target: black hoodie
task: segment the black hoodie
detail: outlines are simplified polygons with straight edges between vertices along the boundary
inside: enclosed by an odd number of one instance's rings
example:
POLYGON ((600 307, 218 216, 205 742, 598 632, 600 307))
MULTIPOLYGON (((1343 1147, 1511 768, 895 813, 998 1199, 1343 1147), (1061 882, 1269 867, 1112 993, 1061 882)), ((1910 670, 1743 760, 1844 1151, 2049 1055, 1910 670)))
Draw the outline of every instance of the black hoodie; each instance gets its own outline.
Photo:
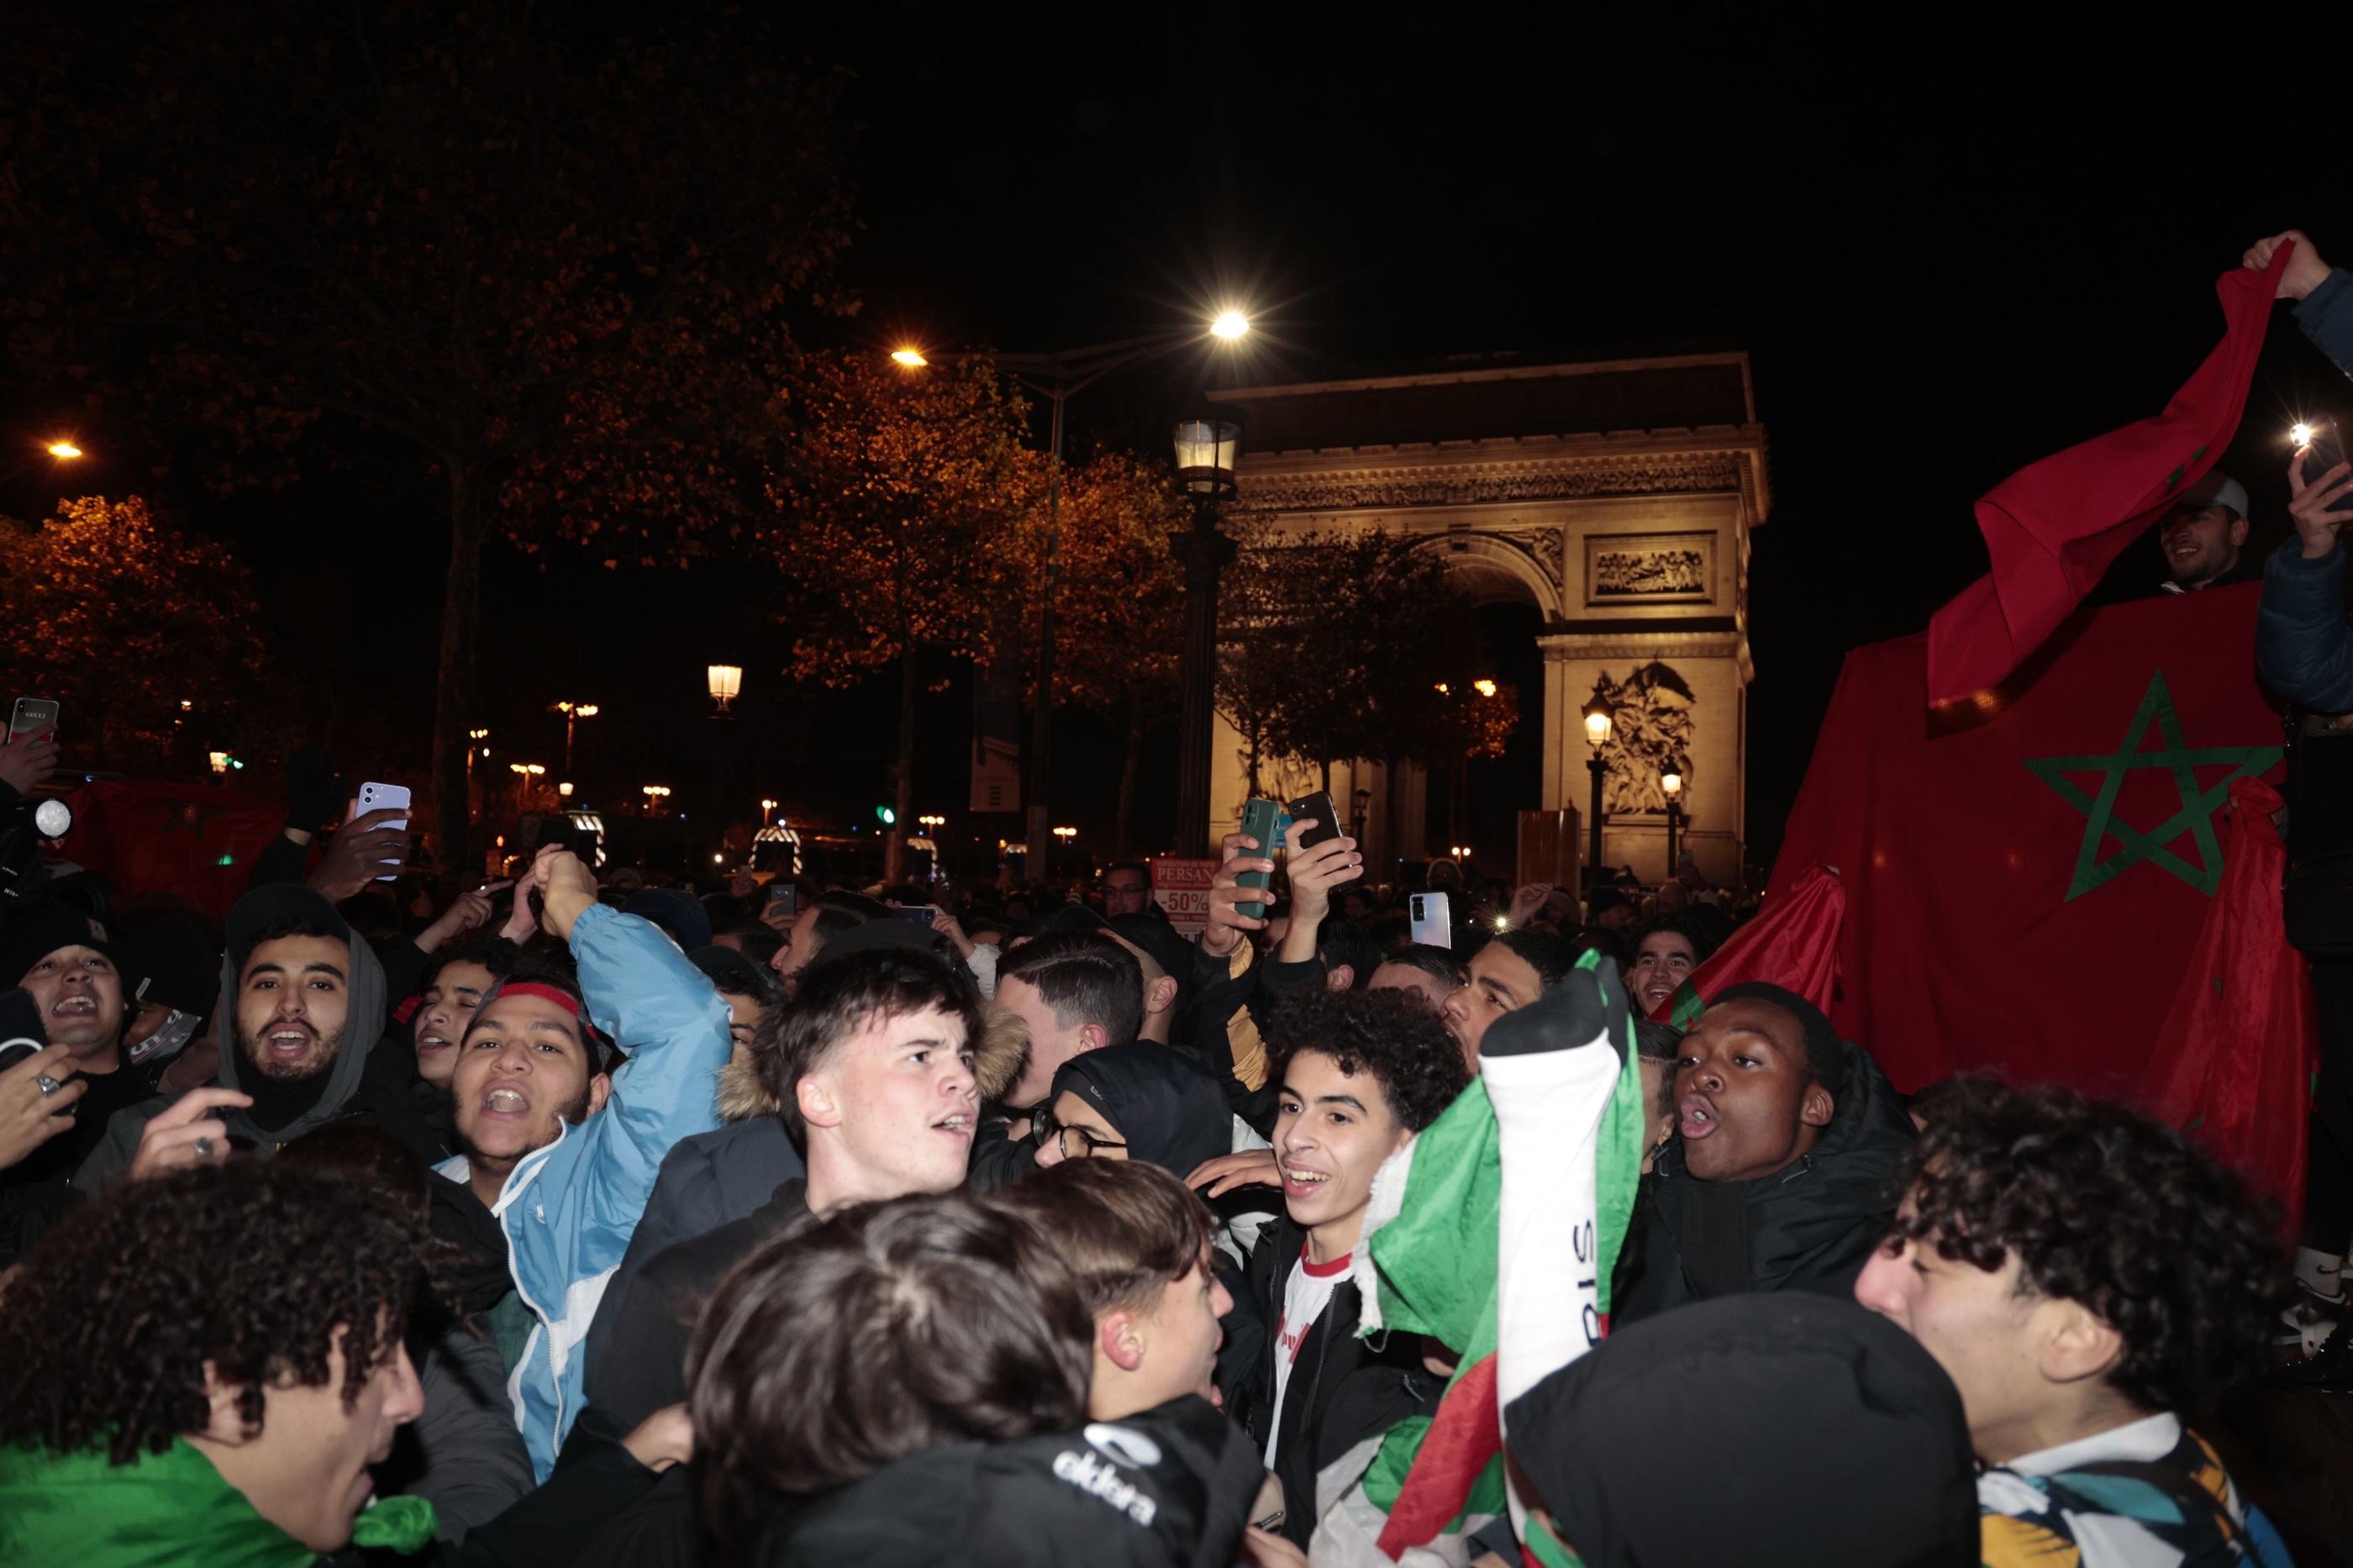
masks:
MULTIPOLYGON (((382 1125, 428 1168, 448 1154, 417 1117, 396 1054, 376 1051, 386 1025, 387 1000, 383 969, 366 942, 357 940, 323 896, 300 884, 270 884, 250 889, 230 910, 221 972, 221 1001, 216 1018, 223 1037, 217 1083, 255 1096, 254 1107, 219 1111, 232 1140, 266 1155, 318 1126, 348 1119, 382 1125), (341 1047, 324 1077, 296 1087, 245 1081, 256 1078, 235 1038, 238 977, 260 931, 290 920, 303 920, 342 938, 349 954, 346 1019, 341 1047)), ((105 1137, 76 1173, 76 1186, 100 1197, 127 1175, 145 1124, 172 1102, 153 1098, 113 1116, 105 1137)))
POLYGON ((1896 1169, 1911 1149, 1915 1131, 1898 1097, 1868 1053, 1848 1041, 1831 1126, 1810 1152, 1779 1173, 1744 1182, 1701 1182, 1688 1174, 1679 1142, 1662 1155, 1636 1214, 1640 1266, 1614 1302, 1613 1323, 1625 1324, 1681 1304, 1747 1291, 1799 1289, 1844 1298, 1891 1223, 1902 1194, 1894 1188, 1896 1169))

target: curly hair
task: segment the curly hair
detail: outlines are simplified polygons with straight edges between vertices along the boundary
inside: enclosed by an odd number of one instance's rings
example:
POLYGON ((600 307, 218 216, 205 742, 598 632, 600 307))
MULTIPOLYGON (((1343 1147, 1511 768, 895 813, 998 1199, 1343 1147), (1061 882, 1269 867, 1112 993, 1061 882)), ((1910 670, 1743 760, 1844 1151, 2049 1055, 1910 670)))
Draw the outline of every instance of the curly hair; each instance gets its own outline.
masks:
POLYGON ((2015 1255, 2021 1290, 2080 1304, 2118 1331, 2125 1348, 2106 1380, 2119 1394, 2146 1409, 2203 1412, 2229 1387, 2261 1371, 2273 1313, 2284 1300, 2284 1257, 2271 1205, 2256 1203, 2239 1178, 2173 1129, 2127 1108, 2054 1087, 2022 1090, 1983 1079, 1957 1079, 1944 1090, 1904 1173, 1911 1190, 1889 1246, 1908 1237, 1950 1259, 1992 1272, 2015 1255))
POLYGON ((458 1305, 438 1275, 423 1209, 337 1175, 241 1159, 136 1184, 47 1234, 28 1254, 4 1297, 11 1321, 42 1328, 0 1338, 0 1442, 66 1453, 102 1449, 115 1465, 166 1449, 175 1436, 206 1428, 209 1416, 206 1363, 223 1384, 240 1386, 236 1407, 248 1438, 262 1431, 266 1388, 276 1383, 324 1386, 338 1342, 344 1356, 342 1395, 348 1409, 374 1373, 397 1352, 409 1331, 458 1305))
POLYGON ((1440 1019, 1416 994, 1399 991, 1353 991, 1338 993, 1312 989, 1294 994, 1272 1012, 1265 1030, 1273 1060, 1271 1080, 1281 1082, 1293 1056, 1308 1051, 1327 1056, 1347 1075, 1368 1072, 1380 1080, 1388 1109, 1406 1128, 1418 1132, 1436 1119, 1471 1081, 1460 1050, 1440 1019))

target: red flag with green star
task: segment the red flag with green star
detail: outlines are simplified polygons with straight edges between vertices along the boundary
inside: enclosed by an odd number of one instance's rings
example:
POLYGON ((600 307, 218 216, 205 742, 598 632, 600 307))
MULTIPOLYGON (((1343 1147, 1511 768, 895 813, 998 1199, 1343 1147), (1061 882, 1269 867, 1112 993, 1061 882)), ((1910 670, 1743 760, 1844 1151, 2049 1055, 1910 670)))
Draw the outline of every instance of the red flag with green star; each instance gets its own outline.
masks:
MULTIPOLYGON (((2148 1079, 2175 999, 2226 877, 2227 804, 2236 781, 2279 776, 2281 725, 2258 691, 2252 650, 2259 585, 2244 584, 2076 613, 2030 668, 1972 707, 1970 726, 1956 729, 1930 713, 1929 635, 1864 647, 1849 654, 1788 830, 1768 897, 1786 892, 1820 863, 1837 867, 1846 894, 1832 1019, 1906 1090, 1976 1068, 2021 1081, 2060 1080, 2097 1095, 2133 1101, 2148 1079)), ((2218 1053, 2267 1046, 2209 1028, 2167 1042, 2166 1082, 2219 1082, 2202 1066, 2218 1053)), ((2259 1124, 2302 1126, 2305 1109, 2284 1075, 2263 1075, 2259 1124)), ((2294 966, 2280 963, 2265 984, 2287 985, 2294 966)))

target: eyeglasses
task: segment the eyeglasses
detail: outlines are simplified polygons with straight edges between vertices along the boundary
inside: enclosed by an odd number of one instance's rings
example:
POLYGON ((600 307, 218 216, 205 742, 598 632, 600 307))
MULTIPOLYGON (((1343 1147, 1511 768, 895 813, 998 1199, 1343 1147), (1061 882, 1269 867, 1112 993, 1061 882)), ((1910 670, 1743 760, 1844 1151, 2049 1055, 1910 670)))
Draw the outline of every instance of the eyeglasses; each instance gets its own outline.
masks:
POLYGON ((1091 1158, 1101 1150, 1126 1149, 1126 1142, 1102 1138, 1088 1129, 1080 1126, 1058 1124, 1050 1107, 1041 1107, 1036 1115, 1033 1137, 1041 1147, 1050 1141, 1054 1141, 1063 1160, 1091 1158))

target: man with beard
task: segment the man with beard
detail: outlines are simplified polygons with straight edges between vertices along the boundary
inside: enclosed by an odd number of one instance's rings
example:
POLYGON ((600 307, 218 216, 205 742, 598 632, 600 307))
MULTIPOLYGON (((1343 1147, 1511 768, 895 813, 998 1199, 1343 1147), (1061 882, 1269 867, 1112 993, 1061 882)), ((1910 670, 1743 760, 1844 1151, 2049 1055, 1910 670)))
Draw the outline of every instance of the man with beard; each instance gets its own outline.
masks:
POLYGON ((398 1063, 375 1060, 386 1019, 385 982, 375 957, 320 892, 290 883, 254 888, 232 908, 226 926, 220 1017, 231 1029, 234 1048, 222 1051, 217 1083, 173 1100, 152 1099, 119 1111, 75 1175, 75 1184, 92 1196, 101 1196, 127 1178, 225 1160, 233 1146, 267 1155, 314 1128, 346 1119, 379 1124, 424 1163, 445 1153, 417 1115, 398 1063))

